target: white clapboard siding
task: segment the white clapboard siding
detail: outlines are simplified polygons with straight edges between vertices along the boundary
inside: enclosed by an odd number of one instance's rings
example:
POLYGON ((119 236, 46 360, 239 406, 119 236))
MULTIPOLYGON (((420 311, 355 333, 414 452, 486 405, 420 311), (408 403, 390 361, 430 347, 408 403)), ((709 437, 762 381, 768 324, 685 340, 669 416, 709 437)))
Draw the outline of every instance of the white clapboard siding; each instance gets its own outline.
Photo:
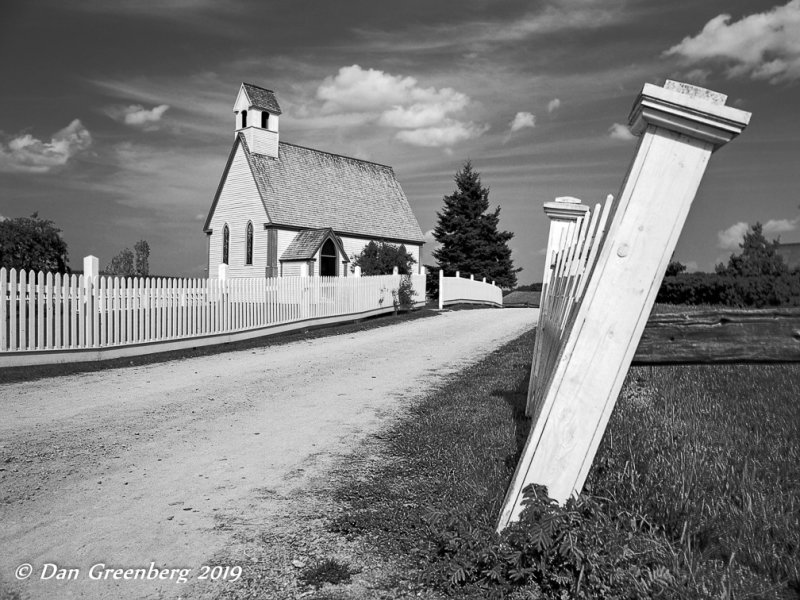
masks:
MULTIPOLYGON (((90 277, 9 270, 2 268, 0 272, 0 356, 26 352, 78 350, 147 344, 253 330, 304 320, 357 314, 393 306, 393 296, 401 283, 401 276, 353 277, 306 277, 207 279, 189 279, 90 277)), ((425 275, 411 275, 415 305, 425 301, 425 275)))
POLYGON ((487 282, 485 278, 477 280, 472 276, 463 279, 458 271, 454 277, 444 276, 444 272, 439 270, 439 308, 449 305, 464 303, 482 304, 501 307, 503 302, 502 289, 493 282, 487 282))
POLYGON ((269 221, 242 146, 239 145, 220 193, 220 197, 210 225, 212 231, 209 242, 209 278, 217 277, 217 269, 223 258, 223 228, 226 223, 229 228, 229 264, 228 276, 233 277, 264 277, 267 264, 267 233, 263 224, 269 221), (248 221, 253 223, 253 265, 245 265, 246 251, 246 229, 248 221))

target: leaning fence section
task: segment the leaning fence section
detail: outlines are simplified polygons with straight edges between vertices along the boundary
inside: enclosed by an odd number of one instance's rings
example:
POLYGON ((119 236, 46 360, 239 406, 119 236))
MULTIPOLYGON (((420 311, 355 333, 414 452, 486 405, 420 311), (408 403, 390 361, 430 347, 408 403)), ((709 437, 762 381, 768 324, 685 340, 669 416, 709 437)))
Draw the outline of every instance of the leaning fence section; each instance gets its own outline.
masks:
MULTIPOLYGON (((382 309, 392 309, 398 301, 400 276, 352 277, 302 277, 227 279, 189 279, 89 277, 38 272, 2 268, 0 272, 0 355, 12 353, 95 349, 187 339, 246 331, 282 324, 347 315, 356 315, 382 309)), ((423 302, 425 290, 424 275, 413 275, 411 279, 415 304, 423 302)))
POLYGON ((565 338, 565 331, 580 304, 587 279, 596 261, 601 239, 605 232, 613 196, 609 195, 603 204, 598 203, 593 210, 576 211, 573 218, 550 223, 556 234, 549 238, 540 307, 527 402, 527 414, 536 419, 540 411, 547 377, 552 372, 565 338))
POLYGON ((487 282, 485 277, 481 280, 475 280, 474 275, 463 279, 457 271, 454 277, 446 277, 441 269, 439 275, 439 310, 445 306, 462 303, 481 304, 491 306, 502 307, 502 290, 493 281, 487 282))

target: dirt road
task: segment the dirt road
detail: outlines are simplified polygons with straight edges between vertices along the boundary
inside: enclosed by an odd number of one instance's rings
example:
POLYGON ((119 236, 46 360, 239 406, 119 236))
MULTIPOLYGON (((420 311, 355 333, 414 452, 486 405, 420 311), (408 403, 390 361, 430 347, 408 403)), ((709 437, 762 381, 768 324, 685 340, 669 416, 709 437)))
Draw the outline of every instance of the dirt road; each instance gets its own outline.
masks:
POLYGON ((536 309, 459 311, 360 332, 210 356, 0 386, 0 599, 17 589, 23 598, 105 598, 178 597, 187 587, 177 580, 197 581, 216 552, 231 543, 230 532, 217 526, 227 518, 268 524, 283 490, 301 487, 419 395, 435 386, 445 375, 481 358, 535 323, 536 309), (25 564, 31 565, 31 576, 19 582, 14 570, 25 564))

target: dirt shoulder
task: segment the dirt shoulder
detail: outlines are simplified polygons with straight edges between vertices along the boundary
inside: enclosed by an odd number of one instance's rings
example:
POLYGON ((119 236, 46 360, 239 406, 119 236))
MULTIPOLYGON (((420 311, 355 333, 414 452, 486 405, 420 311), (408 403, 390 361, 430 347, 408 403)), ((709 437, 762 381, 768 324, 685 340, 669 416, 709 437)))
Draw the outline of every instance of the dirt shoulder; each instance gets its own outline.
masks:
POLYGON ((314 516, 300 516, 303 490, 324 478, 332 464, 408 404, 453 372, 477 360, 534 324, 535 309, 489 310, 446 312, 436 317, 365 331, 169 362, 2 385, 0 389, 0 506, 3 526, 0 535, 0 585, 31 598, 155 598, 202 594, 206 582, 198 581, 203 565, 214 566, 214 557, 225 556, 231 566, 265 559, 250 554, 243 531, 273 532, 277 552, 291 562, 294 551, 287 540, 304 538, 303 529, 314 516), (177 583, 180 572, 168 573, 169 579, 114 579, 113 571, 100 581, 89 577, 109 569, 188 569, 185 583, 177 583), (21 583, 15 579, 15 569, 24 562, 33 566, 33 575, 21 583))

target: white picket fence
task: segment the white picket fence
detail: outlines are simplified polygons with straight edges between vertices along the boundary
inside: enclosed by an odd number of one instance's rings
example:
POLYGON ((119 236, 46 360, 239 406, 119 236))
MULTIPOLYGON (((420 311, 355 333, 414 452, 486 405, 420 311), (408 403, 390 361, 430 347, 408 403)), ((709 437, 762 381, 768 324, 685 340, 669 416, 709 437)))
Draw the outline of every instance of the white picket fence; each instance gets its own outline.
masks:
POLYGON ((571 206, 567 204, 560 210, 558 219, 551 218, 551 234, 548 239, 547 258, 543 280, 543 285, 528 395, 526 413, 536 419, 540 413, 547 376, 552 373, 564 340, 567 324, 573 321, 575 312, 580 305, 588 276, 596 262, 601 240, 605 232, 613 196, 609 195, 604 204, 598 203, 591 211, 584 205, 571 206), (564 217, 572 211, 572 218, 564 217))
MULTIPOLYGON (((197 338, 255 330, 276 325, 393 309, 401 277, 397 275, 343 278, 337 277, 308 277, 220 279, 189 279, 90 277, 0 269, 0 366, 4 357, 12 354, 97 349, 197 338)), ((424 303, 425 275, 412 275, 415 304, 424 303)))
POLYGON ((496 286, 494 281, 488 284, 485 277, 480 281, 476 281, 473 274, 468 278, 462 278, 458 271, 454 277, 444 277, 444 272, 440 269, 439 274, 439 310, 448 305, 463 303, 471 303, 502 307, 502 291, 500 287, 496 286))

